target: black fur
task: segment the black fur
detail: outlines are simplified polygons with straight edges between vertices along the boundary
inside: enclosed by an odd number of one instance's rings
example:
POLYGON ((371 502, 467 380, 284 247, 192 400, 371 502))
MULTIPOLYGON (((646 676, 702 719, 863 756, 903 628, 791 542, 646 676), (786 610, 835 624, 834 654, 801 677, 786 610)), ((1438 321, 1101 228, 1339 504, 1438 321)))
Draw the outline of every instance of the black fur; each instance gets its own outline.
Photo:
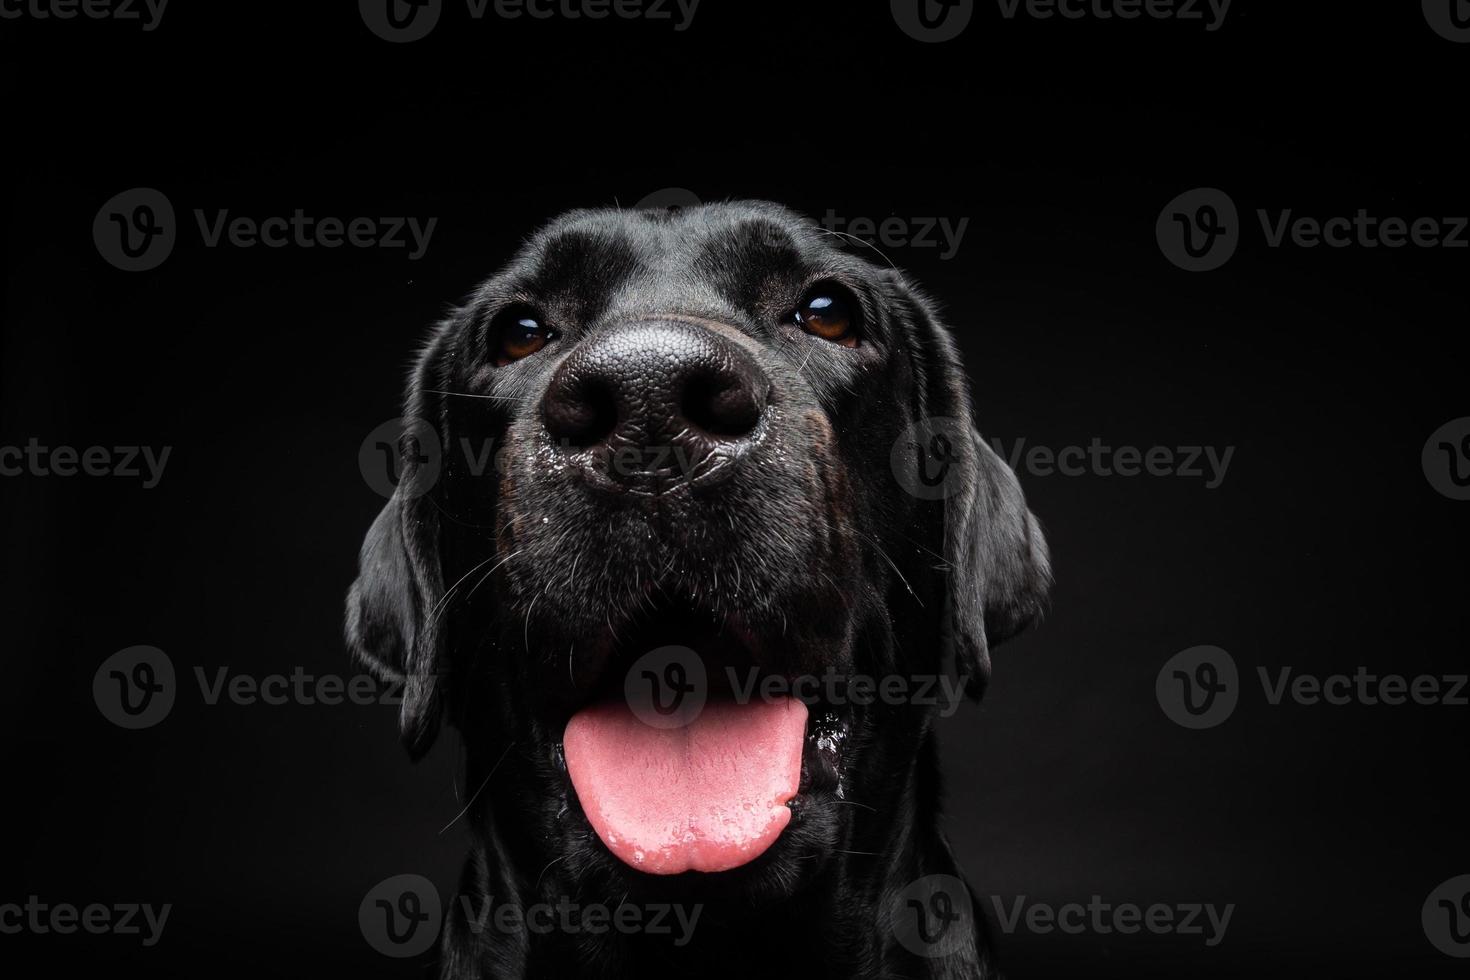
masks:
POLYGON ((894 941, 890 915, 896 893, 922 875, 959 873, 937 824, 940 792, 931 707, 909 704, 847 708, 839 762, 812 781, 782 839, 751 864, 717 875, 650 876, 621 865, 596 839, 569 788, 558 745, 567 716, 622 656, 611 632, 637 631, 643 611, 677 599, 716 619, 740 622, 779 672, 927 675, 958 669, 978 697, 990 670, 990 648, 1020 630, 1042 608, 1050 578, 1045 542, 1008 467, 977 437, 958 448, 959 485, 945 500, 925 501, 905 492, 890 467, 890 449, 911 422, 933 416, 971 421, 970 397, 956 348, 930 301, 898 272, 871 263, 813 224, 774 204, 729 202, 668 213, 582 210, 553 221, 433 333, 410 380, 405 409, 444 446, 442 472, 428 488, 403 485, 370 530, 348 601, 347 636, 355 655, 382 675, 405 679, 402 737, 414 757, 427 750, 444 718, 463 738, 475 845, 461 880, 462 895, 521 906, 568 897, 578 903, 684 901, 704 906, 699 928, 684 947, 653 935, 474 931, 458 899, 448 907, 442 971, 445 977, 749 977, 775 971, 806 977, 970 977, 991 975, 991 955, 977 914, 963 942, 939 958, 919 957, 894 941), (705 490, 622 501, 588 492, 554 463, 537 406, 556 364, 587 337, 653 315, 719 328, 753 353, 777 392, 768 438, 727 479, 705 490), (821 279, 841 282, 862 306, 863 336, 856 349, 832 345, 781 322, 809 286, 821 279), (486 331, 495 312, 511 302, 532 304, 562 332, 544 351, 501 367, 491 364, 486 331), (479 475, 471 463, 486 445, 503 465, 479 475))

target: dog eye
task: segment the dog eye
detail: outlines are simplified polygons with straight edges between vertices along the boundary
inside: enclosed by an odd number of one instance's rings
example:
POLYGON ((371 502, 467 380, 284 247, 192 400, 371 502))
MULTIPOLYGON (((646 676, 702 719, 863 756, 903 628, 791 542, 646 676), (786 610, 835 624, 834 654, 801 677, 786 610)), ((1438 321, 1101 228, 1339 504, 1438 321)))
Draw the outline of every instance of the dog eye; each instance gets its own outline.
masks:
POLYGON ((856 321, 856 304, 842 289, 829 285, 819 285, 809 292, 795 313, 794 320, 806 332, 828 341, 851 347, 857 346, 856 321))
POLYGON ((524 307, 511 307, 497 315, 492 322, 489 336, 494 362, 497 366, 503 366, 536 353, 557 336, 556 332, 544 325, 537 313, 524 307))

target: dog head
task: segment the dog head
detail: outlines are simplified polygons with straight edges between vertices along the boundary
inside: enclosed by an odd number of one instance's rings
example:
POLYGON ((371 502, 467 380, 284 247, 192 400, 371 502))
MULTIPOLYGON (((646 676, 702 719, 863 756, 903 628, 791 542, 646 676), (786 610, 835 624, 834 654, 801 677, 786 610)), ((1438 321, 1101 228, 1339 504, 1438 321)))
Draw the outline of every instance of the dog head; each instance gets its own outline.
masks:
POLYGON ((926 790, 913 784, 935 707, 959 679, 978 697, 990 669, 990 650, 1037 615, 1050 582, 1045 544, 1012 472, 977 436, 959 353, 931 303, 900 274, 846 250, 842 240, 774 204, 728 203, 669 212, 578 211, 552 222, 433 333, 414 368, 406 397, 405 476, 368 534, 348 603, 347 639, 356 655, 379 673, 404 680, 401 731, 411 754, 425 752, 446 717, 463 735, 472 785, 489 782, 470 814, 504 859, 555 872, 615 897, 633 888, 733 889, 745 902, 792 894, 823 874, 837 853, 888 833, 892 815, 926 790))

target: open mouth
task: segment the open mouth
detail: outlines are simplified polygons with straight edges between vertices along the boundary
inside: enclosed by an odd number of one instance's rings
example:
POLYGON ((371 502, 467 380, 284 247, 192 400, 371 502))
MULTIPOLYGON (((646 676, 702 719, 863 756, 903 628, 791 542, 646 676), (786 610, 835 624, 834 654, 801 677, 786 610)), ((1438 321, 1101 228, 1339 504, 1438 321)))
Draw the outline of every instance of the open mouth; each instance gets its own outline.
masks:
POLYGON ((851 720, 815 697, 796 697, 794 684, 773 663, 769 648, 753 639, 735 617, 718 617, 665 603, 626 626, 623 639, 608 638, 602 668, 587 701, 570 714, 561 746, 571 786, 593 831, 613 856, 634 869, 656 875, 728 871, 759 858, 797 821, 815 796, 841 792, 840 749, 851 720))

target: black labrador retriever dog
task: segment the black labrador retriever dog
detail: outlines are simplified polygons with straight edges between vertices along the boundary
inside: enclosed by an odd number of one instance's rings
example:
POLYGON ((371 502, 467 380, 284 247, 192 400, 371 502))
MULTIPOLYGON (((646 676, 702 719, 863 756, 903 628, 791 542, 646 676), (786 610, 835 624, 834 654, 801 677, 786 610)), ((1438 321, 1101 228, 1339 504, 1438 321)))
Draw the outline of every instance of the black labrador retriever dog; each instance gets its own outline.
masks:
POLYGON ((941 788, 933 723, 948 691, 979 698, 989 674, 991 648, 1019 631, 1041 610, 1051 581, 1045 541, 1012 473, 975 433, 968 387, 956 346, 932 303, 901 273, 870 261, 812 222, 772 203, 732 202, 665 211, 590 210, 565 214, 534 235, 513 260, 431 333, 406 392, 403 477, 367 536, 348 601, 346 637, 359 661, 402 684, 401 735, 414 758, 426 751, 446 719, 462 737, 475 846, 446 914, 440 966, 444 977, 971 977, 995 975, 983 920, 938 825, 941 788))

